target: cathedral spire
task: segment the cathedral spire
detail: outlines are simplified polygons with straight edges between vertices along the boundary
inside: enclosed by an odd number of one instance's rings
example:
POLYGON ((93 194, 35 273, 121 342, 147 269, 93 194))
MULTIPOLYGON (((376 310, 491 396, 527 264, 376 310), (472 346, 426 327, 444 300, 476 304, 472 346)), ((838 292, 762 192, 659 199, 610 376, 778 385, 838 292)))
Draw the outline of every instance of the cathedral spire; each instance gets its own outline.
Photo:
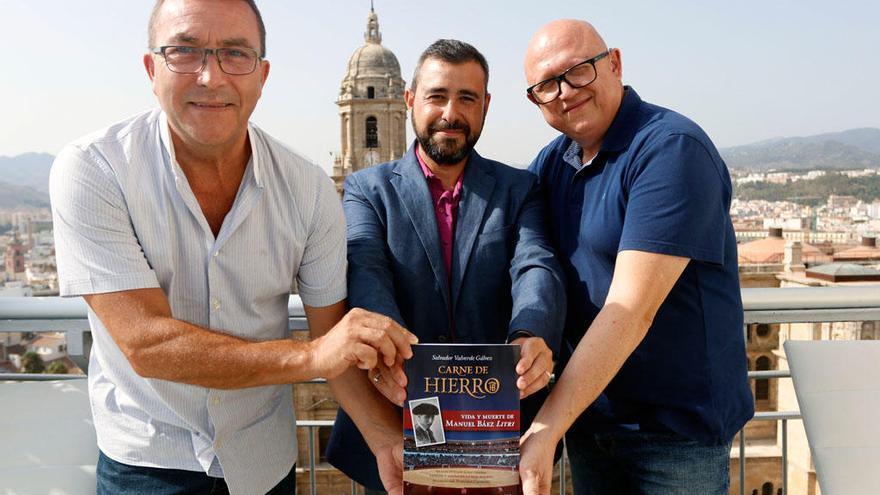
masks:
POLYGON ((379 29, 378 17, 374 10, 372 0, 371 1, 371 10, 368 19, 367 28, 365 34, 365 41, 368 43, 372 43, 381 44, 381 33, 379 29))

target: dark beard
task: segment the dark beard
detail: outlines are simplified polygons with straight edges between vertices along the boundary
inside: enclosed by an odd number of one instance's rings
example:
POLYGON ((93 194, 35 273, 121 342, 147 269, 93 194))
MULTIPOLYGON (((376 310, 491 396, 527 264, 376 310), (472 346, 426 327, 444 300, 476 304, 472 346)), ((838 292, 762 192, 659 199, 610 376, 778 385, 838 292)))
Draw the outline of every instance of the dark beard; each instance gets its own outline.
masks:
POLYGON ((451 165, 456 164, 467 158, 479 138, 479 134, 472 135, 470 126, 463 122, 457 122, 449 123, 444 120, 439 121, 435 124, 428 127, 427 132, 420 132, 415 122, 411 117, 415 134, 422 149, 437 165, 451 165), (435 140, 433 134, 439 130, 461 129, 466 137, 465 143, 460 147, 456 147, 456 139, 447 139, 435 140))

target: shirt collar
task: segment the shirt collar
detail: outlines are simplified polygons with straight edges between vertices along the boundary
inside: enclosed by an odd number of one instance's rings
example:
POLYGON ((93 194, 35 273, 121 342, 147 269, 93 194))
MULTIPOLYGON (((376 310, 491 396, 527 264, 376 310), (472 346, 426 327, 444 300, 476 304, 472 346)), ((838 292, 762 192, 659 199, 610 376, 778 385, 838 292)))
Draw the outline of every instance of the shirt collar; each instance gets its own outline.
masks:
MULTIPOLYGON (((624 86, 624 94, 619 108, 602 141, 598 155, 604 153, 621 151, 629 145, 638 129, 638 123, 636 119, 637 110, 643 101, 631 86, 624 86)), ((595 158, 595 156, 585 163, 581 160, 582 147, 574 140, 570 140, 570 144, 563 154, 563 160, 568 164, 578 170, 591 165, 595 158)))
MULTIPOLYGON (((432 172, 422 158, 419 152, 420 144, 417 142, 415 146, 415 155, 422 171, 429 184, 435 181, 438 186, 442 188, 442 183, 438 177, 432 172)), ((463 181, 464 173, 462 172, 459 176, 453 189, 453 197, 457 197, 460 193, 463 181)))
POLYGON ((608 129, 602 142, 599 153, 620 151, 629 146, 638 129, 637 110, 641 106, 642 100, 633 88, 629 86, 624 86, 624 93, 621 104, 616 115, 608 129))
MULTIPOLYGON (((168 163, 172 173, 176 180, 185 179, 185 176, 181 177, 182 171, 176 159, 173 143, 170 137, 169 125, 167 121, 167 116, 164 111, 160 111, 159 124, 160 141, 168 157, 168 163)), ((252 123, 248 122, 248 139, 251 149, 251 154, 246 169, 252 169, 254 181, 257 186, 263 188, 261 173, 261 161, 259 157, 257 145, 254 140, 257 135, 254 131, 252 123)), ((247 172, 244 178, 247 178, 247 172)))

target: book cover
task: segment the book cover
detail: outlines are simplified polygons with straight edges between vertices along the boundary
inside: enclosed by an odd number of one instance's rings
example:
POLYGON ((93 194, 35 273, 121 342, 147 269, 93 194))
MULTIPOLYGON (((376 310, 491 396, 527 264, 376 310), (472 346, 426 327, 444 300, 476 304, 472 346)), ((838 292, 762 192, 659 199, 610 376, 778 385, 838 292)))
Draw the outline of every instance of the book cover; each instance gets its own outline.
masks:
POLYGON ((412 347, 413 357, 405 362, 404 368, 408 379, 406 403, 404 409, 404 493, 414 495, 430 494, 481 495, 517 495, 521 493, 518 470, 520 421, 519 396, 515 367, 520 355, 520 346, 500 344, 419 344, 412 347))

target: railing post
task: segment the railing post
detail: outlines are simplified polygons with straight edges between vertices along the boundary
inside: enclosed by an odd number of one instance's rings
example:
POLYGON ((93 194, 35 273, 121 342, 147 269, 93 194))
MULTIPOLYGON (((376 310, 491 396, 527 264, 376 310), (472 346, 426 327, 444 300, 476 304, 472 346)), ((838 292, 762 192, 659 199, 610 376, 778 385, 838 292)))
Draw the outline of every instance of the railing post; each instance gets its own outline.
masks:
POLYGON ((788 474, 787 463, 788 465, 787 456, 787 420, 782 418, 782 478, 783 490, 782 495, 786 495, 788 492, 788 474))
POLYGON ((740 483, 740 495, 745 495, 746 488, 745 487, 745 461, 746 463, 745 454, 745 427, 740 431, 739 452, 739 461, 740 483))
POLYGON ((309 424, 308 429, 309 457, 309 469, 310 491, 310 495, 317 495, 316 477, 315 470, 314 443, 314 427, 309 424))

